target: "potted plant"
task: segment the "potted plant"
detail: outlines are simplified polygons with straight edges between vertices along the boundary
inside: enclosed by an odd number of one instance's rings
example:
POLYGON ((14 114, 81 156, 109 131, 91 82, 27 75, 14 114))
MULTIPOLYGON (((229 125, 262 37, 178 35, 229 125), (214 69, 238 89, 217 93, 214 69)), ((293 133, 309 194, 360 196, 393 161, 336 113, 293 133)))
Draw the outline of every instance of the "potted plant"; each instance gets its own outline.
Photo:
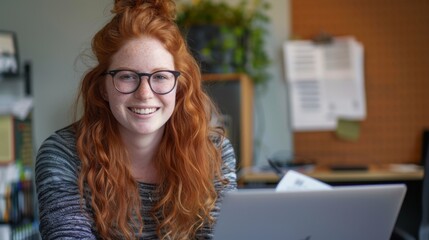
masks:
POLYGON ((268 3, 263 0, 242 0, 234 6, 223 1, 201 0, 179 4, 178 9, 177 23, 182 30, 194 55, 201 65, 203 72, 208 73, 242 72, 248 74, 255 83, 262 83, 266 81, 268 76, 266 68, 270 63, 269 57, 265 51, 264 46, 265 42, 266 26, 270 19, 266 16, 266 10, 270 7, 268 3))

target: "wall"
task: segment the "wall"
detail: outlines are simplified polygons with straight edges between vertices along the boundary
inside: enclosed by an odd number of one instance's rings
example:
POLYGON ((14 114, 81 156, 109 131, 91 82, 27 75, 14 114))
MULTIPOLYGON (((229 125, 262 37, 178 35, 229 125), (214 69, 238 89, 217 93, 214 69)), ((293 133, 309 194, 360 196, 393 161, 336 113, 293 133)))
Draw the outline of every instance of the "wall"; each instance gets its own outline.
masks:
POLYGON ((76 63, 77 56, 89 46, 92 34, 106 21, 109 9, 105 7, 112 1, 102 0, 87 1, 83 0, 64 1, 46 0, 35 1, 27 0, 9 1, 0 2, 0 29, 12 30, 17 33, 20 57, 22 61, 28 60, 32 62, 33 75, 32 80, 34 103, 33 125, 35 148, 39 147, 44 139, 54 131, 70 123, 72 118, 71 104, 75 97, 75 92, 84 69, 81 64, 76 63))
MULTIPOLYGON (((22 60, 31 60, 33 69, 34 121, 34 134, 35 150, 39 147, 44 139, 48 137, 52 132, 72 122, 72 106, 80 79, 86 68, 79 56, 90 47, 91 36, 110 18, 110 12, 113 0, 75 0, 71 1, 63 0, 2 0, 0 4, 0 29, 17 31, 20 56, 22 60)), ((291 152, 292 144, 288 125, 286 88, 283 80, 281 47, 283 42, 287 39, 289 24, 289 1, 268 0, 272 6, 269 14, 272 18, 270 33, 267 37, 268 44, 266 48, 273 60, 273 64, 270 68, 271 78, 265 89, 257 88, 255 103, 255 133, 256 143, 255 164, 265 164, 264 158, 277 151, 291 152)))

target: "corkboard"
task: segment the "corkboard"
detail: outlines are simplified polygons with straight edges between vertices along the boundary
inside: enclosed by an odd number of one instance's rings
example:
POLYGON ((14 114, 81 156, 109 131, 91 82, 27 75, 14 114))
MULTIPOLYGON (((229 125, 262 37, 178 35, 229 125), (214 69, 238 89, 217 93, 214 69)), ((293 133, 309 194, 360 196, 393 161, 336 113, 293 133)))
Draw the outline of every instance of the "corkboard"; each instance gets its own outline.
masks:
POLYGON ((360 138, 355 141, 347 141, 338 139, 334 132, 297 132, 293 133, 295 155, 314 157, 316 162, 322 164, 335 164, 344 163, 357 164, 380 163, 420 163, 422 144, 423 129, 429 129, 429 1, 425 0, 346 0, 323 0, 319 1, 307 0, 291 0, 292 34, 308 40, 323 31, 336 36, 352 35, 364 45, 365 59, 365 84, 367 104, 367 118, 361 122, 360 138))

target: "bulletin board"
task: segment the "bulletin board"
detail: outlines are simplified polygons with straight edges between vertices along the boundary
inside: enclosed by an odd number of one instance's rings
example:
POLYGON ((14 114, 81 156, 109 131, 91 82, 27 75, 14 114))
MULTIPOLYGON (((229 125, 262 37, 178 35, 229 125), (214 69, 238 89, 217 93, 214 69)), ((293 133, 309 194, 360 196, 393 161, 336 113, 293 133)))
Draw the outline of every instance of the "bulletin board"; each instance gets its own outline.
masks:
POLYGON ((397 0, 324 0, 320 1, 306 0, 291 0, 291 27, 293 36, 305 39, 310 39, 322 32, 328 33, 334 36, 354 36, 364 47, 365 86, 367 106, 367 116, 360 124, 359 139, 352 141, 342 140, 336 136, 335 131, 293 132, 293 138, 295 155, 308 157, 320 164, 360 164, 383 163, 420 163, 421 158, 423 131, 429 127, 429 0, 413 0, 409 1, 397 0))

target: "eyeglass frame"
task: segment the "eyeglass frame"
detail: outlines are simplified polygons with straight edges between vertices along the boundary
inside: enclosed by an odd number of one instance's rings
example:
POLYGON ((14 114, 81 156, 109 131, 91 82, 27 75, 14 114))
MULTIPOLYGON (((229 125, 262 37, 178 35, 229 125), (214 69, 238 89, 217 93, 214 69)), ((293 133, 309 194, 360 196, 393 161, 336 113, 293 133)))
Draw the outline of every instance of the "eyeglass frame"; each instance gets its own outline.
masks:
POLYGON ((182 74, 178 71, 170 70, 159 70, 151 73, 137 72, 133 70, 123 69, 114 69, 116 70, 111 70, 104 73, 104 75, 109 75, 112 77, 112 81, 113 85, 117 91, 123 94, 130 94, 136 92, 139 88, 141 84, 143 75, 149 77, 147 78, 148 84, 152 92, 159 95, 165 95, 171 92, 175 87, 177 83, 177 78, 182 74), (123 92, 119 90, 115 84, 114 76, 118 73, 123 71, 127 71, 135 73, 139 78, 139 81, 136 88, 133 91, 129 92, 123 92), (172 89, 164 93, 159 93, 153 90, 150 80, 152 76, 153 75, 160 72, 169 72, 173 74, 174 78, 174 83, 172 89))

